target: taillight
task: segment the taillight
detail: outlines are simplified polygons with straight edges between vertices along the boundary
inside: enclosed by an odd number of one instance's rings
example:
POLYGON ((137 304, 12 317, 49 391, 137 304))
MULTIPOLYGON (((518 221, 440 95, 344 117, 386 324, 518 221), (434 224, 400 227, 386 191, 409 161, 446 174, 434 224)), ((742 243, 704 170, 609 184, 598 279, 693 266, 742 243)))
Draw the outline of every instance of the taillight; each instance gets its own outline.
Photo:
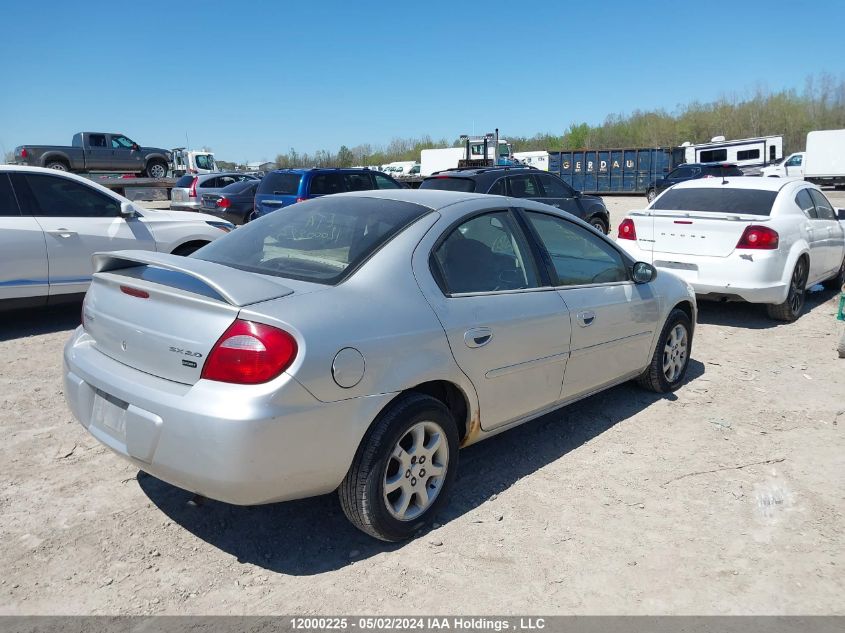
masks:
POLYGON ((618 235, 619 239, 635 240, 637 239, 635 226, 633 220, 629 218, 625 218, 620 224, 618 230, 618 235))
POLYGON ((219 208, 228 208, 232 205, 229 199, 225 197, 222 197, 217 201, 216 206, 219 208))
POLYGON ((302 197, 297 197, 296 200, 297 203, 302 202, 306 200, 306 198, 302 197))
POLYGON ((27 148, 22 148, 21 153, 21 157, 24 158, 28 157, 28 153, 26 149, 27 148))
POLYGON ((257 384, 266 382, 278 376, 291 365, 296 356, 298 349, 295 339, 288 333, 280 329, 260 323, 237 319, 218 340, 207 357, 201 375, 203 379, 240 384, 257 384))
POLYGON ((198 178, 194 177, 192 181, 190 186, 189 197, 194 198, 198 197, 197 196, 196 188, 197 186, 198 178))
POLYGON ((765 249, 770 250, 777 249, 779 244, 779 234, 774 230, 764 226, 754 225, 750 225, 746 227, 735 248, 748 249, 765 249))

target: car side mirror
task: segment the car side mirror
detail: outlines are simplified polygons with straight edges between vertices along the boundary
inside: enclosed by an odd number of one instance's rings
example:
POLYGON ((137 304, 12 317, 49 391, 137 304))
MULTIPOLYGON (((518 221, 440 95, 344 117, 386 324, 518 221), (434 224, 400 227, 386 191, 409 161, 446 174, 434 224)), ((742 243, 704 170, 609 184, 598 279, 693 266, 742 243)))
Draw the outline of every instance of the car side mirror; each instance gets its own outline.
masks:
POLYGON ((841 221, 845 221, 845 208, 837 208, 836 211, 837 219, 841 221))
POLYGON ((121 203, 120 208, 120 216, 124 218, 128 218, 136 216, 136 211, 134 207, 131 202, 126 201, 121 203))
POLYGON ((654 280, 657 274, 657 271, 655 267, 645 262, 636 262, 632 268, 632 275, 634 283, 641 284, 648 283, 654 280))

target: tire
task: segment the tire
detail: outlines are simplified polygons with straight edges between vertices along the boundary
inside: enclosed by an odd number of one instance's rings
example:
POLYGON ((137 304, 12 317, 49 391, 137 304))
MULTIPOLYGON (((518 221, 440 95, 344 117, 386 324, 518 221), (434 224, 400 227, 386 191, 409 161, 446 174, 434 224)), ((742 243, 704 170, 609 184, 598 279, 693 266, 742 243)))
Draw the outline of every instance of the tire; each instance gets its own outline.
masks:
POLYGON ((800 315, 804 306, 806 294, 806 285, 809 269, 809 262, 807 258, 802 256, 797 262, 790 279, 790 288, 786 299, 783 303, 777 304, 768 304, 766 307, 768 316, 772 319, 787 322, 794 322, 800 315))
POLYGON ((173 255, 180 256, 187 256, 191 254, 206 244, 204 243, 188 243, 176 248, 172 253, 173 255))
POLYGON ((602 233, 602 234, 607 235, 609 231, 608 225, 606 223, 600 216, 593 216, 587 221, 591 226, 602 233))
POLYGON ((822 282, 822 283, 826 288, 834 290, 841 290, 845 284, 845 257, 836 276, 833 277, 822 282))
POLYGON ((398 542, 412 537, 446 502, 448 493, 457 472, 458 454, 458 432, 453 416, 441 401, 423 394, 409 393, 399 397, 382 412, 372 425, 359 446, 352 464, 338 490, 341 507, 352 524, 360 530, 382 541, 398 542), (432 476, 431 467, 426 475, 426 463, 441 467, 440 477, 432 476), (422 505, 420 493, 432 494, 436 495, 422 505), (442 435, 436 447, 432 446, 434 432, 442 435))
POLYGON ((647 200, 650 203, 655 199, 656 195, 656 193, 654 189, 648 189, 646 194, 647 200))
POLYGON ((59 171, 68 172, 69 168, 67 164, 61 161, 50 161, 45 164, 45 168, 52 169, 59 171))
POLYGON ((168 165, 162 161, 154 160, 148 163, 144 173, 147 177, 159 179, 167 177, 168 165))
POLYGON ((650 364, 637 380, 640 386, 651 391, 659 393, 666 393, 674 391, 683 383, 688 367, 692 347, 693 329, 689 316, 681 309, 675 308, 670 313, 665 323, 650 364))

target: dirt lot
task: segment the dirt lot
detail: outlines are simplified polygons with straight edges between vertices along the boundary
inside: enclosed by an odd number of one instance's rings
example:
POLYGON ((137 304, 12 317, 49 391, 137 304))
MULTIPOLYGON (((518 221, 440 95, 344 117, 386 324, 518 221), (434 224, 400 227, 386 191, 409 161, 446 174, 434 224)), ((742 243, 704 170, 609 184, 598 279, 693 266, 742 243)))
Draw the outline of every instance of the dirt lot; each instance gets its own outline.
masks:
MULTIPOLYGON (((65 409, 60 376, 61 347, 79 320, 79 307, 0 316, 0 357, 8 359, 0 370, 0 543, 0 614, 132 614, 447 613, 474 614, 845 614, 845 498, 845 363, 835 352, 842 324, 834 319, 837 294, 827 291, 810 293, 807 312, 796 324, 776 325, 756 306, 702 304, 688 383, 675 394, 661 398, 630 385, 621 386, 463 451, 452 502, 431 531, 404 545, 388 546, 358 533, 345 520, 333 496, 262 507, 241 508, 213 502, 194 508, 187 493, 138 472, 90 438, 65 409)), ((622 211, 642 205, 640 198, 608 198, 618 222, 622 211)))

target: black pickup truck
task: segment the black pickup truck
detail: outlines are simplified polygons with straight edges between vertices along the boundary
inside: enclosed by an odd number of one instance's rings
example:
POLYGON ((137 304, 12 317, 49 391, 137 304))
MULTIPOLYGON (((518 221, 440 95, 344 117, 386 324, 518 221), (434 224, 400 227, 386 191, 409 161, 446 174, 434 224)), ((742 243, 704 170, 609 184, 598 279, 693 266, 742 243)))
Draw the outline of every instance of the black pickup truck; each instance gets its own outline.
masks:
POLYGON ((167 149, 142 147, 123 134, 96 132, 81 132, 74 135, 70 146, 26 145, 15 148, 15 163, 23 165, 38 166, 77 173, 92 172, 109 172, 132 173, 152 178, 166 178, 171 162, 171 154, 167 149))

